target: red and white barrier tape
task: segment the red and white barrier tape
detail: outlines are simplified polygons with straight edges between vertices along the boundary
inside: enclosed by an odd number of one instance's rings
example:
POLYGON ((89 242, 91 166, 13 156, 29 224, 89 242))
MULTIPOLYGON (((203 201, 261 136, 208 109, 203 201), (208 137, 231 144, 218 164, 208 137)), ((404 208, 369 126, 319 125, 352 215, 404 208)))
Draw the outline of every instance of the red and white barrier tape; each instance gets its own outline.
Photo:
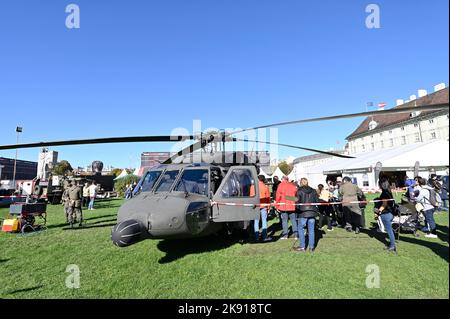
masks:
POLYGON ((380 202, 387 201, 395 201, 395 199, 387 199, 385 200, 376 200, 362 201, 334 202, 330 202, 308 203, 281 203, 259 204, 255 204, 235 203, 217 202, 213 201, 212 200, 211 205, 233 206, 244 207, 269 207, 284 206, 282 205, 289 206, 318 206, 348 204, 357 204, 364 203, 364 204, 380 202))

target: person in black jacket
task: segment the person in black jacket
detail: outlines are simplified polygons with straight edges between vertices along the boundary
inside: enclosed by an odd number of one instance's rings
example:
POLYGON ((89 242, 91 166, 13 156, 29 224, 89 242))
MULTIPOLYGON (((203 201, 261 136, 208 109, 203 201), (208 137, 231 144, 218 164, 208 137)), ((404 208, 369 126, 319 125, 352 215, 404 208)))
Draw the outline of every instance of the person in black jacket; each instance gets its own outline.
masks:
MULTIPOLYGON (((306 243, 305 236, 303 229, 307 224, 308 232, 308 248, 310 252, 313 252, 315 248, 315 233, 314 231, 316 219, 315 219, 319 211, 316 205, 297 205, 298 221, 299 247, 294 249, 295 251, 304 252, 306 243)), ((308 181, 306 178, 302 178, 300 182, 300 187, 297 192, 297 198, 299 204, 311 203, 318 203, 318 199, 317 192, 312 188, 308 186, 308 181)))

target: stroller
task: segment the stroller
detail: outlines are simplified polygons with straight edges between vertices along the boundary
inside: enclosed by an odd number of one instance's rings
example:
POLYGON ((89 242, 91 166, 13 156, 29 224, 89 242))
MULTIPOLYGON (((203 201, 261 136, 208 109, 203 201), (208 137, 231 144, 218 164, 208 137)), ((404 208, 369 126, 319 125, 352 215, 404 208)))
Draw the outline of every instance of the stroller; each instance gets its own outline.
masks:
MULTIPOLYGON (((416 237, 420 237, 417 233, 417 229, 419 229, 420 221, 424 218, 415 208, 414 204, 405 199, 402 198, 401 204, 394 204, 394 217, 392 223, 392 228, 399 238, 401 232, 406 233, 412 233, 416 237)), ((380 231, 384 233, 385 229, 380 217, 377 218, 377 223, 380 231)))
POLYGON ((399 238, 400 232, 407 233, 412 233, 416 237, 420 237, 417 233, 417 229, 419 228, 420 222, 420 215, 415 208, 413 204, 408 201, 404 203, 403 199, 400 205, 395 204, 395 209, 396 213, 392 222, 393 230, 397 233, 399 238))

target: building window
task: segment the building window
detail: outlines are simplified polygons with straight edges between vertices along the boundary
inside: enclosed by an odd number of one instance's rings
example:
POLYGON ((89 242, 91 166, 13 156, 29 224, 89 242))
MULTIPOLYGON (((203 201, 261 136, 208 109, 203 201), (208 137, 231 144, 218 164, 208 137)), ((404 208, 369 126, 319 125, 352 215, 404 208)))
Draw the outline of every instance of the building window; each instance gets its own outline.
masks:
POLYGON ((431 134, 431 139, 436 139, 436 134, 437 133, 433 132, 431 134))
POLYGON ((414 123, 414 127, 416 128, 420 125, 418 123, 414 123))
POLYGON ((365 151, 365 145, 362 145, 362 150, 365 151))
POLYGON ((375 147, 374 143, 371 143, 371 149, 372 151, 376 148, 375 147))
POLYGON ((392 130, 389 130, 389 134, 392 134, 392 130))
POLYGON ((383 136, 383 134, 384 133, 380 132, 380 136, 383 136))
POLYGON ((404 131, 405 129, 404 125, 402 128, 401 126, 401 131, 404 131))
POLYGON ((434 123, 434 119, 430 119, 429 122, 430 124, 434 123))
POLYGON ((401 138, 402 140, 401 144, 404 145, 406 144, 406 136, 402 136, 401 138))
POLYGON ((371 135, 371 139, 375 138, 373 137, 375 136, 371 135))
POLYGON ((394 141, 392 137, 389 141, 391 142, 389 144, 391 148, 392 147, 394 146, 394 141))
POLYGON ((364 174, 362 177, 363 181, 363 185, 364 187, 368 187, 369 185, 369 178, 367 174, 364 174))
POLYGON ((420 134, 419 133, 415 133, 415 142, 420 142, 420 134))
POLYGON ((376 128, 378 124, 377 122, 372 120, 369 124, 369 130, 372 130, 376 128))

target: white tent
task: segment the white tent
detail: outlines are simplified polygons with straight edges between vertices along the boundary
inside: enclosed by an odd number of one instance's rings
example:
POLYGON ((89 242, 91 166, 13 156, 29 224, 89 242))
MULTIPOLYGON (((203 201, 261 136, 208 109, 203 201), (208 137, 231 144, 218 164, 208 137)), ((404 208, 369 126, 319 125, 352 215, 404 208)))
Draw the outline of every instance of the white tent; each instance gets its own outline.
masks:
POLYGON ((264 177, 267 178, 265 179, 270 178, 270 175, 265 172, 263 168, 260 167, 260 170, 259 175, 264 175, 264 177))
POLYGON ((143 174, 143 170, 144 172, 143 168, 136 168, 132 174, 133 175, 138 176, 136 177, 141 177, 143 174))
MULTIPOLYGON (((337 158, 322 164, 309 168, 306 172, 301 172, 302 178, 304 174, 309 180, 311 185, 316 185, 320 183, 325 183, 327 174, 362 175, 367 174, 373 179, 373 170, 379 161, 382 165, 382 171, 413 171, 416 161, 419 162, 421 169, 428 170, 432 168, 436 170, 442 170, 449 166, 449 142, 441 140, 437 140, 431 142, 411 144, 393 148, 362 153, 353 155, 356 158, 337 158)), ((374 186, 376 181, 372 179, 370 185, 374 186)))
POLYGON ((272 178, 276 176, 281 180, 284 175, 285 177, 285 175, 281 170, 279 167, 277 167, 273 174, 271 176, 272 178))
POLYGON ((292 170, 292 171, 288 176, 289 181, 297 181, 297 177, 295 171, 296 170, 292 170))
POLYGON ((117 180, 125 177, 129 175, 128 174, 126 170, 124 168, 122 171, 114 180, 117 180))

